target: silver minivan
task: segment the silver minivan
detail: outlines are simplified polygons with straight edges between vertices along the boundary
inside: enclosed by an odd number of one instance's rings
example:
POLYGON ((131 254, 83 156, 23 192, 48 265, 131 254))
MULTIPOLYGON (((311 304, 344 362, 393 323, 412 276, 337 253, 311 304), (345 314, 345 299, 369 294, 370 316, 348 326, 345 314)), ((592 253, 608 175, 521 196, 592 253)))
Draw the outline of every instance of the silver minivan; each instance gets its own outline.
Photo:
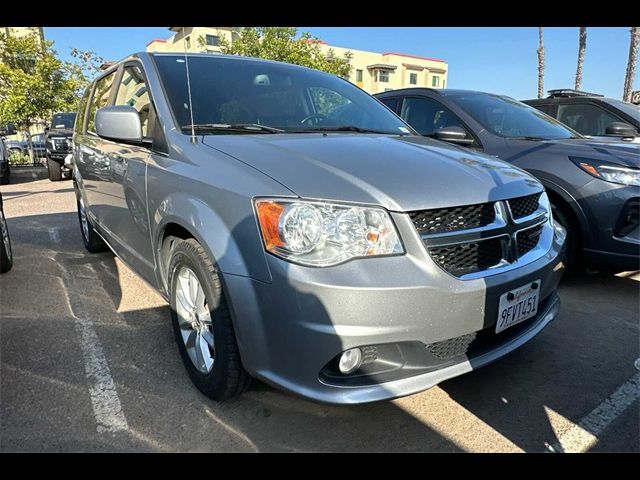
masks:
POLYGON ((74 128, 73 176, 83 240, 88 251, 97 252, 108 247, 170 303, 178 348, 191 379, 201 391, 217 401, 235 397, 247 387, 251 377, 315 400, 333 403, 371 402, 411 394, 494 361, 533 338, 559 313, 557 286, 563 270, 564 230, 554 223, 544 187, 529 174, 500 160, 417 135, 413 129, 378 101, 346 80, 307 68, 263 60, 223 55, 138 53, 112 66, 95 80, 82 99, 74 128))

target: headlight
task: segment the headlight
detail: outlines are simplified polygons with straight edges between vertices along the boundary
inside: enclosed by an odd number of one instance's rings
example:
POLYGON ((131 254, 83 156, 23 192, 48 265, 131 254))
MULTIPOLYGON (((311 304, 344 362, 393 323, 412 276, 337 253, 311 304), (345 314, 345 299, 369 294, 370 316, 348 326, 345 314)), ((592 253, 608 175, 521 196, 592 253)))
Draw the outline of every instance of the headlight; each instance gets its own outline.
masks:
POLYGON ((640 169, 609 164, 608 163, 595 160, 582 158, 570 158, 574 163, 584 171, 593 176, 609 182, 632 186, 640 186, 640 169))
POLYGON ((260 227, 265 249, 275 255, 294 263, 313 266, 328 266, 337 264, 356 257, 362 257, 401 254, 404 250, 394 225, 388 213, 382 208, 353 206, 321 202, 292 200, 258 199, 255 203, 255 209, 260 227))
POLYGON ((553 215, 551 205, 547 194, 545 190, 540 196, 539 199, 539 206, 543 208, 547 211, 548 215, 549 222, 552 226, 554 224, 553 215))

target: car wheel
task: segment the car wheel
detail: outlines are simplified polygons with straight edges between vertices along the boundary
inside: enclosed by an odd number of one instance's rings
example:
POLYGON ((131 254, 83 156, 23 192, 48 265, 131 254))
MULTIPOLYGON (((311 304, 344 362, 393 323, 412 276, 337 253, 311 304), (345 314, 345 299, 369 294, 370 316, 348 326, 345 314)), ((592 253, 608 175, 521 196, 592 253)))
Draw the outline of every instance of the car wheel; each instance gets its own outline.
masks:
POLYGON ((572 217, 566 210, 567 207, 562 206, 558 204, 551 203, 552 213, 554 220, 561 224, 566 229, 567 235, 565 242, 566 244, 566 248, 565 267, 567 272, 575 271, 580 268, 581 251, 580 250, 580 236, 579 227, 572 217))
POLYGON ((5 217, 0 203, 0 273, 4 273, 10 270, 13 265, 13 258, 11 245, 5 217))
POLYGON ((86 209, 82 199, 78 194, 77 205, 79 222, 80 224, 82 237, 85 248, 92 253, 98 253, 107 250, 108 248, 102 238, 96 233, 90 220, 87 215, 86 209))
POLYGON ((170 292, 171 310, 174 332, 181 357, 191 379, 198 389, 207 396, 215 400, 222 401, 236 397, 248 388, 251 378, 243 368, 232 323, 223 292, 221 280, 217 271, 200 244, 193 239, 173 241, 167 270, 170 292))
POLYGON ((52 181, 58 181, 62 180, 62 168, 61 164, 48 158, 47 159, 47 164, 49 180, 52 181))

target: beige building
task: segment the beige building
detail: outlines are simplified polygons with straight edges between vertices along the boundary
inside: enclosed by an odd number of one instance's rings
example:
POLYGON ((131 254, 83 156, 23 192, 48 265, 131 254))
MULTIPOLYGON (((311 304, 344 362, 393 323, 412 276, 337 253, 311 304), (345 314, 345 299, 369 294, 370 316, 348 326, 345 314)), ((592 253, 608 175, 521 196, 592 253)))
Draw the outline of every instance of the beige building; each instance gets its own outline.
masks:
MULTIPOLYGON (((381 53, 330 46, 321 41, 321 47, 328 55, 332 50, 334 55, 341 57, 347 52, 351 53, 351 72, 349 77, 350 81, 371 94, 389 90, 411 87, 421 87, 446 88, 448 81, 448 65, 444 60, 392 52, 381 53)), ((174 34, 168 39, 154 39, 147 44, 146 50, 150 52, 203 52, 220 53, 220 38, 224 38, 228 41, 233 42, 233 34, 230 27, 169 27, 174 34)))

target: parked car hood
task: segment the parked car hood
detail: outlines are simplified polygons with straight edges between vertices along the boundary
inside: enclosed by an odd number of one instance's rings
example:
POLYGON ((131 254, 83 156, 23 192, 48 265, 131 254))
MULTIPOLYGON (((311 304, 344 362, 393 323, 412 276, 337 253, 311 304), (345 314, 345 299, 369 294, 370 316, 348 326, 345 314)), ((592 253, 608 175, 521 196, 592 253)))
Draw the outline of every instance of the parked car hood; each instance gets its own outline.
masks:
POLYGON ((581 139, 552 140, 538 141, 527 141, 515 139, 508 139, 507 142, 510 148, 510 156, 504 159, 508 161, 513 161, 528 155, 539 155, 542 148, 546 152, 575 157, 599 160, 622 166, 640 168, 640 145, 628 142, 614 142, 588 138, 581 139))
POLYGON ((480 203, 525 195, 538 191, 542 188, 538 181, 522 170, 497 159, 421 137, 340 133, 336 134, 229 135, 204 136, 203 143, 248 164, 276 180, 301 197, 381 205, 393 211, 405 211, 480 203))
POLYGON ((48 137, 58 136, 67 137, 71 137, 73 134, 73 129, 50 129, 47 134, 48 137))

